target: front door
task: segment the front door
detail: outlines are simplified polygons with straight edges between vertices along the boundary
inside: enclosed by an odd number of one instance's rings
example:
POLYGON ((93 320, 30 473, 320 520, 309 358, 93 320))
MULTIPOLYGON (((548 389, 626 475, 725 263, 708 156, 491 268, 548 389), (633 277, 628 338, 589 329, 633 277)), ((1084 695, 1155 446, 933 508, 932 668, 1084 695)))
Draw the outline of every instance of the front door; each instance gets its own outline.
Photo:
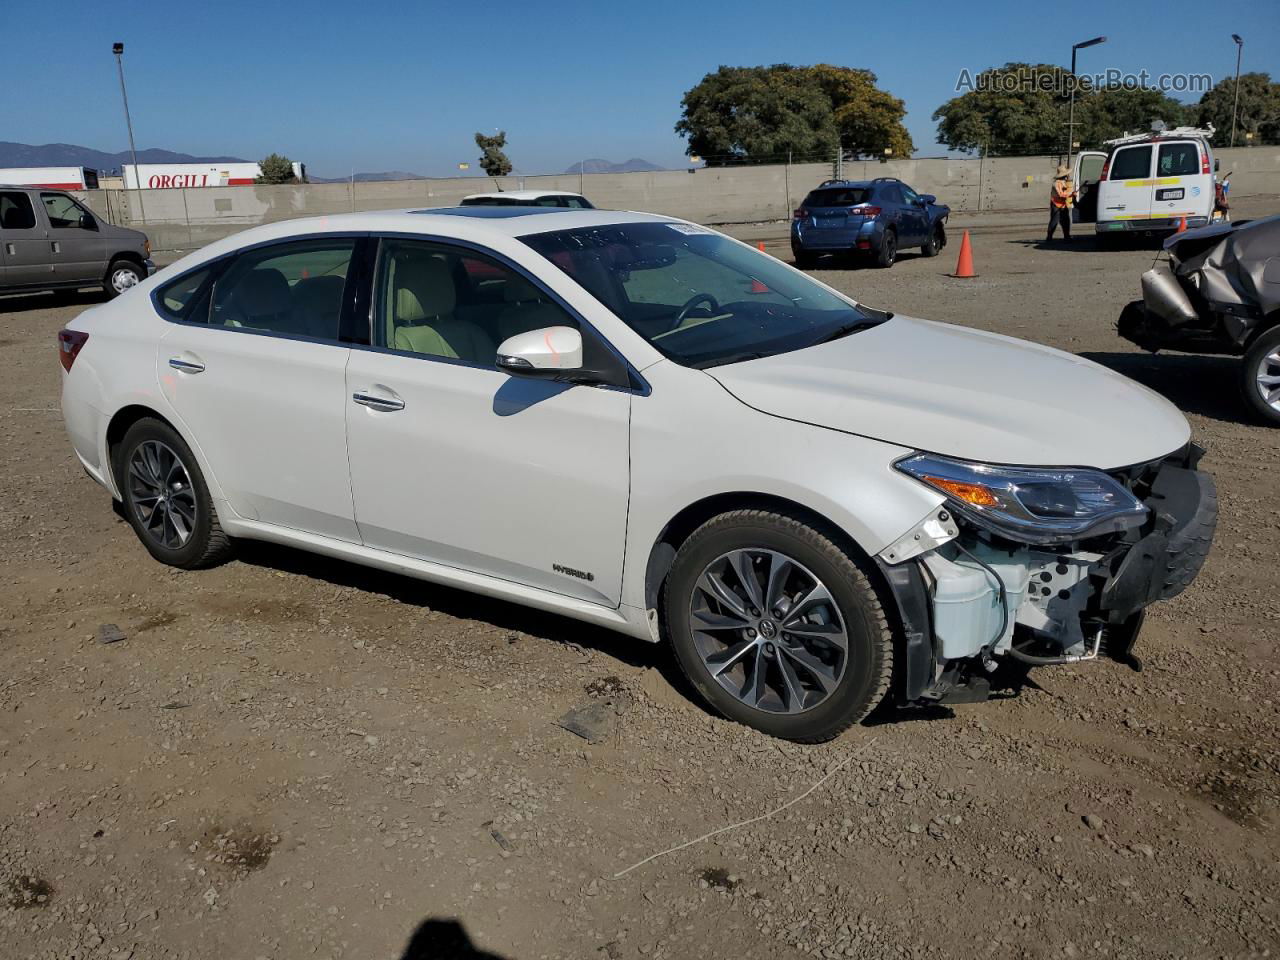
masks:
POLYGON ((1077 154, 1074 162, 1073 179, 1079 196, 1073 207, 1073 222, 1096 223, 1099 192, 1098 187, 1101 177, 1101 172, 1106 161, 1107 153, 1094 151, 1087 151, 1077 154))
POLYGON ((99 281, 104 277, 107 265, 106 244, 98 227, 96 217, 65 193, 42 192, 39 197, 49 226, 49 238, 54 267, 54 280, 59 283, 99 281))
POLYGON ((0 275, 0 286, 12 287, 53 283, 53 266, 52 257, 43 221, 38 219, 30 195, 24 191, 0 191, 0 243, 3 249, 3 266, 0 275))
POLYGON ((199 275, 161 289, 160 304, 176 318, 163 337, 157 359, 160 386, 206 460, 235 513, 245 518, 358 543, 352 506, 345 435, 345 367, 351 350, 339 342, 339 327, 355 240, 346 237, 291 241, 244 251, 201 286, 199 275), (193 306, 185 305, 184 293, 196 298, 193 306))
POLYGON ((904 202, 902 222, 903 226, 902 235, 899 242, 903 246, 924 243, 928 238, 929 233, 927 212, 918 194, 905 184, 900 184, 904 202))
POLYGON ((580 324, 545 292, 501 262, 468 249, 419 240, 384 239, 375 274, 372 349, 353 349, 346 373, 348 449, 358 528, 366 545, 610 606, 619 604, 628 501, 630 392, 615 389, 515 378, 493 368, 497 344, 511 335, 549 326, 580 324))

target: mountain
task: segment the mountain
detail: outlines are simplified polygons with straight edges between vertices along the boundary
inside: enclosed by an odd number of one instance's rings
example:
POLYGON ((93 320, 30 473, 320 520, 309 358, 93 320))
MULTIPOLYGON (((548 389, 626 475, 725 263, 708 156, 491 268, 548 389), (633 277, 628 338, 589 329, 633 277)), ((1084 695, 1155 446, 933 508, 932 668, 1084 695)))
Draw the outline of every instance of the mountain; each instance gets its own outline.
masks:
MULTIPOLYGON (((37 145, 0 141, 0 167, 55 166, 84 166, 103 172, 120 168, 122 164, 132 163, 130 152, 109 153, 73 144, 53 144, 37 145)), ((148 148, 137 152, 138 163, 233 162, 245 162, 232 156, 197 156, 156 148, 148 148)))
POLYGON ((352 178, 357 182, 374 182, 427 179, 424 175, 403 171, 367 172, 356 172, 354 176, 338 177, 321 177, 313 175, 308 170, 308 181, 318 183, 340 183, 349 182, 352 178))
POLYGON ((621 163, 616 163, 602 159, 597 158, 585 160, 570 166, 565 172, 569 174, 578 174, 581 166, 582 173, 621 173, 656 171, 664 170, 661 166, 640 158, 633 158, 621 163))

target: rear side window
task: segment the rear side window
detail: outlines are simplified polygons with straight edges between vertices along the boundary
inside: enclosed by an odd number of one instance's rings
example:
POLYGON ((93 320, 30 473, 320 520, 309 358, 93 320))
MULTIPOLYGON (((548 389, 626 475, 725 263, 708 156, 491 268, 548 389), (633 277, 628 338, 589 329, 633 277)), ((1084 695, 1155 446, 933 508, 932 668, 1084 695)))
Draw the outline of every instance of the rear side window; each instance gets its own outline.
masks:
POLYGON ((36 225, 33 206, 28 195, 23 192, 0 192, 0 229, 16 230, 33 229, 36 225))
POLYGON ((1109 180, 1122 180, 1146 178, 1150 176, 1152 149, 1150 145, 1123 148, 1117 151, 1114 157, 1109 174, 1109 180))
POLYGON ((1197 144, 1190 142, 1160 144, 1157 165, 1157 177, 1193 175, 1200 173, 1199 149, 1197 144))
POLYGON ((839 188, 826 188, 814 190, 809 193, 804 202, 805 207, 840 207, 857 205, 868 202, 870 198, 870 191, 865 188, 854 188, 843 187, 839 188))
POLYGON ((291 242, 248 251, 235 258, 218 276, 213 286, 208 315, 208 324, 328 340, 338 340, 346 278, 353 255, 355 241, 349 237, 291 242))

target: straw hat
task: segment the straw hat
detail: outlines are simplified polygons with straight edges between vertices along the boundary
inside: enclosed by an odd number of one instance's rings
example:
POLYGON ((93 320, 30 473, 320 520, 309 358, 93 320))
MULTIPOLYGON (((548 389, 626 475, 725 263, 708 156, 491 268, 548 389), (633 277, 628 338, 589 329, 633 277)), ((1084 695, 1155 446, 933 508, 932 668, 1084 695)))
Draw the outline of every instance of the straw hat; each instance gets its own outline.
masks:
POLYGON ((1064 164, 1059 164, 1056 170, 1055 179, 1069 178, 1070 174, 1070 169, 1064 164))

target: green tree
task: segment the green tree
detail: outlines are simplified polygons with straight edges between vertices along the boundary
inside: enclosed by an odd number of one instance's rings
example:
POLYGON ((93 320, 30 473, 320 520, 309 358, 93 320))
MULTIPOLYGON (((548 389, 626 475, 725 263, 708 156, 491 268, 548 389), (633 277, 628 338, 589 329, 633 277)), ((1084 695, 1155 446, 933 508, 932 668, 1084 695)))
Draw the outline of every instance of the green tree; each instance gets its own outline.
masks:
POLYGON ((689 155, 701 155, 712 165, 759 159, 783 159, 787 154, 808 159, 833 155, 842 140, 846 154, 881 154, 887 146, 899 155, 909 155, 914 148, 901 120, 906 110, 902 101, 879 89, 872 72, 822 64, 814 66, 775 65, 750 67, 721 67, 685 93, 676 132, 687 138, 689 155))
POLYGON ((482 153, 479 159, 479 164, 486 173, 497 182, 497 178, 510 174, 513 168, 511 162, 504 151, 506 144, 506 138, 505 131, 500 131, 492 136, 487 136, 479 132, 475 133, 475 143, 482 153))
MULTIPOLYGON (((1236 133, 1236 145, 1247 143, 1245 133, 1253 133, 1254 141, 1280 139, 1280 83, 1272 82, 1269 73, 1255 72, 1240 75, 1236 133)), ((1236 95, 1236 79, 1233 75, 1222 80, 1203 95, 1198 105, 1198 121, 1201 125, 1212 123, 1216 130, 1214 142, 1218 147, 1230 144, 1233 105, 1236 95)))
POLYGON ((275 153, 271 153, 260 162, 260 175, 255 178, 255 183, 264 184, 278 184, 298 182, 293 169, 292 162, 285 156, 275 153))
MULTIPOLYGON (((993 155, 1012 155, 1056 152, 1066 146, 1065 132, 1068 70, 1046 64, 1007 63, 1003 67, 991 68, 972 78, 962 73, 961 84, 969 89, 945 103, 934 112, 931 119, 938 121, 937 136, 939 142, 954 150, 984 150, 993 155)), ((1077 109, 1080 105, 1080 95, 1077 91, 1077 109)))
POLYGON ((1153 121, 1162 120, 1168 128, 1195 122, 1196 107, 1181 103, 1155 89, 1116 86, 1095 90, 1081 98, 1078 93, 1076 112, 1076 138, 1084 148, 1101 146, 1105 141, 1122 136, 1127 133, 1139 133, 1151 130, 1153 121))

